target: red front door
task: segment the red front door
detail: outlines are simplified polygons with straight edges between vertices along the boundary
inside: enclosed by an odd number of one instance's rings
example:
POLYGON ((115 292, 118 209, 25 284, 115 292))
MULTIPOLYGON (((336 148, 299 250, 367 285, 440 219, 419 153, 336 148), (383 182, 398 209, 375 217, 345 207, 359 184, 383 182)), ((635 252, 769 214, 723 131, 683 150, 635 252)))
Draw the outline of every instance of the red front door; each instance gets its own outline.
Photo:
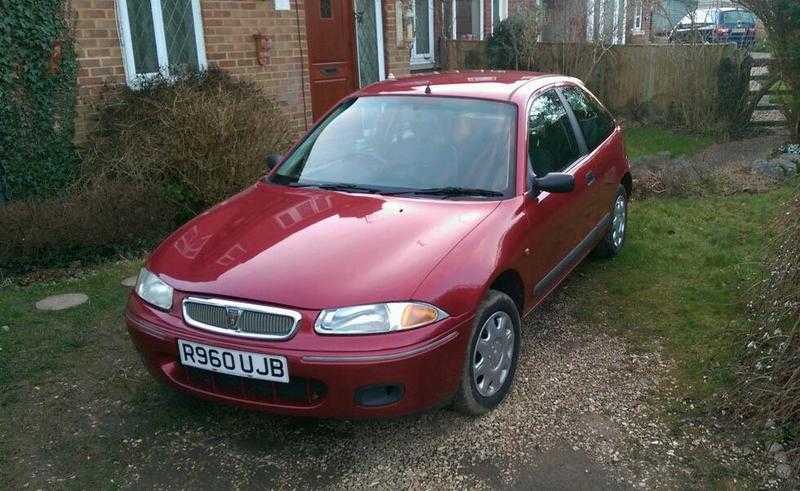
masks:
POLYGON ((309 66, 310 74, 309 78, 311 94, 313 119, 317 120, 340 99, 357 89, 355 72, 354 17, 352 0, 306 0, 306 19, 309 66))

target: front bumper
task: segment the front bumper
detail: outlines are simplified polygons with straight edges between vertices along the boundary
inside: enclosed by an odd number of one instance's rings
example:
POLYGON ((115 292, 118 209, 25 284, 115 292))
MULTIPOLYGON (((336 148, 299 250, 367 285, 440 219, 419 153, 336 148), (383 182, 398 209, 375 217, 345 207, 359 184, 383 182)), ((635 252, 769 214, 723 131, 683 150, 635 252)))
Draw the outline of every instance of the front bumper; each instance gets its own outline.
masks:
POLYGON ((472 321, 471 316, 446 319, 440 323, 404 333, 366 336, 321 336, 313 332, 314 313, 304 312, 297 335, 288 341, 270 342, 222 335, 187 326, 178 315, 158 311, 145 304, 133 294, 128 304, 126 323, 132 339, 151 373, 171 386, 204 399, 287 415, 333 418, 355 418, 395 416, 416 412, 440 405, 451 398, 459 382, 472 321), (237 350, 284 356, 289 363, 290 384, 258 381, 187 368, 180 364, 177 351, 177 339, 237 350), (385 405, 365 406, 357 401, 356 394, 367 388, 384 386, 400 388, 400 400, 385 405), (379 349, 367 349, 370 344, 376 345, 379 349))

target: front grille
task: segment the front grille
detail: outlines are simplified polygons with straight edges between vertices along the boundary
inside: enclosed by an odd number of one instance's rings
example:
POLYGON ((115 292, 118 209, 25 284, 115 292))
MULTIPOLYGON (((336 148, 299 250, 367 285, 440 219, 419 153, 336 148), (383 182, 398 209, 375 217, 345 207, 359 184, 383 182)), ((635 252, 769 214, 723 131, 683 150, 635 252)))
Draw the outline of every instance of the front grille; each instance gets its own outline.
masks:
POLYGON ((274 382, 247 378, 217 373, 182 365, 183 372, 182 381, 198 389, 225 396, 257 402, 301 406, 312 406, 318 404, 325 397, 327 390, 326 385, 318 380, 299 377, 291 377, 288 383, 274 382))
POLYGON ((251 337, 274 339, 285 339, 293 335, 301 314, 290 310, 273 307, 217 299, 197 298, 189 297, 183 303, 183 310, 184 318, 188 324, 199 328, 227 334, 251 337))

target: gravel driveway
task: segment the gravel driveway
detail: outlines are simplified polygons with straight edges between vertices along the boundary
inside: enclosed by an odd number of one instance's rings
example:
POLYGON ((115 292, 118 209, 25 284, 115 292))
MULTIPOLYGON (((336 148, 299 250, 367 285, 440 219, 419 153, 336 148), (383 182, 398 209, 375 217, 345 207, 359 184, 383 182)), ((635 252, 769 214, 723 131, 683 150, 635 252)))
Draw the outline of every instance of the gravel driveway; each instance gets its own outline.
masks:
MULTIPOLYGON (((680 403, 672 399, 671 365, 657 353, 629 353, 622 341, 575 322, 567 313, 570 309, 562 294, 526 320, 523 352, 515 386, 509 400, 495 412, 474 421, 446 409, 400 419, 360 422, 287 419, 223 408, 215 418, 183 421, 178 429, 139 439, 125 439, 120 443, 131 458, 113 483, 125 487, 210 486, 259 487, 496 488, 500 487, 574 489, 689 486, 720 478, 732 485, 770 486, 771 471, 763 453, 716 437, 713 428, 671 417, 666 409, 680 403)), ((195 404, 177 396, 171 403, 195 404)))
MULTIPOLYGON (((523 347, 516 383, 508 400, 492 413, 474 420, 448 410, 437 410, 411 417, 372 421, 321 421, 278 417, 192 400, 160 386, 143 369, 116 314, 91 327, 84 346, 74 353, 75 365, 54 371, 37 385, 21 383, 0 394, 0 438, 12 452, 0 456, 0 488, 92 487, 153 488, 331 488, 355 487, 402 488, 508 488, 588 489, 646 487, 695 487, 709 484, 774 486, 774 463, 753 440, 739 447, 707 420, 681 420, 677 415, 691 414, 675 396, 671 362, 661 356, 657 345, 633 353, 622 340, 606 334, 604 327, 583 325, 572 317, 568 288, 561 288, 554 298, 525 320, 523 347)), ((598 311, 592 318, 604 319, 607 314, 598 311)))

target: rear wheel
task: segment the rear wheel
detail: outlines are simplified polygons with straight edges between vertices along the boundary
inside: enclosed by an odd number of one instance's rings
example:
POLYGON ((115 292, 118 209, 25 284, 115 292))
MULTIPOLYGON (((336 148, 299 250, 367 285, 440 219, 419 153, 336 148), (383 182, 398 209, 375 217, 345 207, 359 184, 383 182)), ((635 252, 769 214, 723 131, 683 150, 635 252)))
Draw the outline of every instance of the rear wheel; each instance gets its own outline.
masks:
POLYGON ((624 186, 620 185, 615 197, 612 207, 611 218, 611 224, 607 233, 595 249, 595 255, 604 258, 608 258, 617 256, 621 250, 625 242, 627 226, 628 197, 624 186))
POLYGON ((466 414, 475 416, 489 412, 502 402, 511 388, 520 350, 520 317, 516 304, 507 294, 491 289, 478 309, 474 322, 462 372, 462 379, 454 400, 454 408, 466 414))

